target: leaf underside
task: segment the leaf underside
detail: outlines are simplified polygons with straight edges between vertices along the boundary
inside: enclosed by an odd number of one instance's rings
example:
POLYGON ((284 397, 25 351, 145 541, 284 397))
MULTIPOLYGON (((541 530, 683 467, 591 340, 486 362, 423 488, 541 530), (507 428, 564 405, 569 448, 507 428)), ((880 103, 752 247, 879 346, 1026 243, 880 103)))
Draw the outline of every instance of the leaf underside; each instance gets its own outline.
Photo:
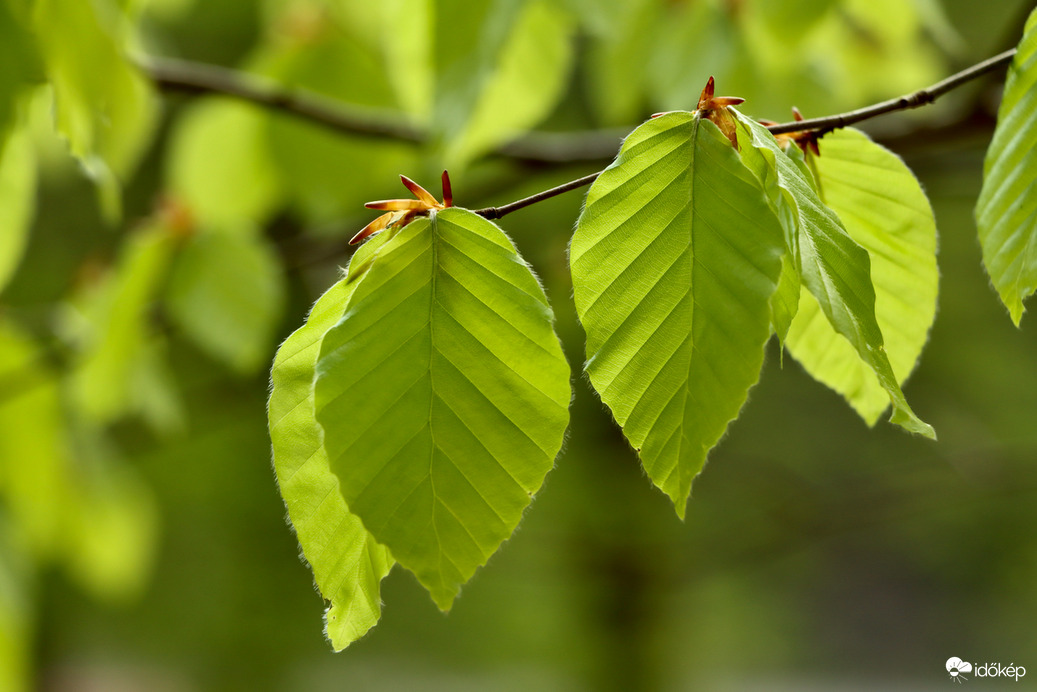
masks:
POLYGON ((773 209, 785 227, 786 243, 795 261, 803 287, 816 299, 829 324, 851 344, 858 355, 872 370, 893 405, 892 422, 912 432, 935 438, 932 428, 913 413, 902 392, 885 351, 882 333, 875 315, 875 297, 868 253, 849 236, 836 213, 820 200, 810 171, 803 161, 786 155, 764 126, 738 113, 738 138, 743 160, 767 189, 773 209))
POLYGON ((323 443, 323 432, 315 420, 313 386, 315 364, 323 336, 337 321, 362 277, 364 266, 385 239, 378 237, 359 249, 352 258, 349 273, 326 292, 315 304, 305 324, 293 333, 279 348, 272 370, 272 388, 268 410, 275 471, 280 489, 304 556, 311 568, 320 592, 330 605, 326 615, 326 633, 336 651, 344 648, 363 635, 378 622, 381 613, 380 582, 390 571, 394 563, 389 551, 377 543, 364 528, 359 518, 350 512, 341 494, 337 477, 331 472, 323 443))
POLYGON ((1037 290, 1037 9, 1028 18, 1023 37, 1010 67, 993 139, 986 155, 983 184, 976 208, 976 217, 985 268, 1017 327, 1024 311, 1023 301, 1037 290))
MULTIPOLYGON (((885 349, 898 384, 902 384, 915 367, 934 319, 939 278, 936 260, 936 225, 932 210, 920 184, 901 159, 856 130, 844 129, 827 134, 820 143, 821 155, 812 160, 822 200, 837 213, 850 237, 869 252, 875 296, 875 314, 885 342, 885 349)), ((830 326, 815 298, 804 289, 787 342, 790 352, 813 376, 844 396, 870 426, 889 407, 890 399, 871 368, 861 360, 851 345, 830 326)))
POLYGON ((440 609, 448 610, 461 587, 513 531, 559 453, 568 419, 569 369, 552 326, 553 316, 539 283, 500 229, 469 211, 452 208, 431 214, 391 233, 353 294, 340 321, 325 335, 317 365, 316 408, 332 470, 338 477, 347 504, 376 539, 428 589, 440 609))
POLYGON ((781 229, 756 181, 718 127, 692 113, 674 112, 644 123, 626 139, 616 161, 592 185, 572 242, 570 257, 576 307, 587 336, 587 370, 592 384, 617 420, 653 482, 670 497, 682 518, 694 476, 702 470, 706 457, 745 402, 749 388, 758 381, 770 328, 769 300, 777 285, 783 250, 781 229))

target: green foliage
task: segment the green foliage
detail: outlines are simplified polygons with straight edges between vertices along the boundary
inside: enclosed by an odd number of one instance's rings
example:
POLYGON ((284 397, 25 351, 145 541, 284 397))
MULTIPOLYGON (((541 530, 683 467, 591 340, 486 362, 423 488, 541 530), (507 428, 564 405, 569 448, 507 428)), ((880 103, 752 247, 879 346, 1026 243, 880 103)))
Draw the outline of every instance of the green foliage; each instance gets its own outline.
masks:
POLYGON ((68 336, 75 342, 80 355, 72 382, 72 395, 79 411, 89 420, 106 423, 130 412, 143 413, 148 408, 149 395, 148 386, 153 378, 147 374, 155 365, 151 351, 158 346, 150 325, 150 315, 163 287, 178 240, 162 223, 136 230, 127 241, 117 266, 113 272, 86 286, 78 306, 71 308, 66 318, 68 336))
POLYGON ((693 478, 701 471, 708 453, 738 413, 751 386, 757 381, 770 328, 768 305, 780 274, 783 245, 780 225, 769 209, 763 190, 718 128, 695 113, 671 113, 643 124, 626 139, 616 161, 591 187, 569 251, 576 307, 587 334, 587 370, 592 383, 612 412, 654 483, 669 495, 682 518, 693 478))
POLYGON ((273 385, 268 407, 275 473, 303 554, 312 569, 319 591, 331 605, 326 614, 326 633, 336 651, 341 650, 360 637, 378 621, 381 611, 379 584, 395 563, 391 555, 370 536, 357 516, 350 512, 340 491, 337 477, 331 472, 323 443, 323 433, 315 418, 313 386, 315 365, 323 336, 339 319, 374 254, 389 236, 384 234, 361 247, 352 259, 348 274, 329 289, 313 307, 305 325, 294 332, 278 350, 271 376, 273 385))
POLYGON ((184 244, 172 266, 166 300, 170 315, 184 332, 210 353, 235 369, 245 373, 257 370, 265 363, 284 304, 284 286, 278 258, 268 243, 252 234, 220 233, 197 233, 184 244))
POLYGON ((265 222, 278 203, 279 184, 277 170, 267 151, 264 140, 267 115, 259 109, 235 102, 213 100, 198 103, 180 118, 172 142, 172 154, 167 160, 167 176, 169 189, 175 197, 202 226, 215 229, 246 230, 257 224, 265 222))
POLYGON ((26 246, 35 205, 36 165, 35 156, 27 126, 11 128, 5 135, 0 124, 0 293, 7 284, 17 267, 26 246))
POLYGON ((811 174, 802 160, 786 156, 774 138, 762 125, 738 114, 738 136, 744 160, 766 187, 774 210, 784 227, 786 243, 803 286, 817 300, 821 310, 833 328, 849 341, 862 361, 872 369, 893 405, 892 421, 910 431, 932 437, 936 435, 930 426, 917 418, 904 398, 885 352, 882 333, 875 316, 875 294, 870 273, 869 254, 849 236, 835 212, 820 200, 811 174))
MULTIPOLYGON (((871 278, 875 291, 875 317, 884 339, 884 348, 897 382, 902 384, 916 365, 934 318, 939 277, 936 262, 936 225, 929 202, 913 174, 896 155, 871 141, 865 134, 850 128, 827 134, 819 144, 820 156, 808 153, 821 200, 839 216, 849 236, 868 252, 871 262, 871 278)), ((826 320, 816 299, 804 289, 786 342, 792 355, 817 379, 842 394, 871 426, 889 405, 889 397, 872 370, 826 320)))
MULTIPOLYGON (((684 518, 693 483, 759 380, 771 333, 818 380, 840 393, 870 426, 891 405, 893 423, 931 438, 934 430, 913 413, 900 387, 917 364, 934 319, 937 291, 936 226, 925 192, 901 160, 854 129, 817 130, 821 155, 799 152, 807 138, 774 138, 761 123, 724 108, 691 112, 707 75, 746 97, 753 113, 832 112, 911 91, 945 73, 944 58, 964 49, 936 3, 925 0, 633 0, 626 2, 523 0, 277 0, 261 3, 178 0, 0 0, 0 646, 0 689, 28 688, 33 588, 47 567, 59 564, 78 586, 104 600, 131 598, 146 587, 159 524, 151 490, 124 459, 126 451, 181 439, 167 456, 194 460, 198 416, 185 413, 181 396, 217 410, 251 385, 272 351, 285 309, 298 311, 332 283, 274 358, 268 413, 274 472, 302 553, 327 604, 326 634, 337 651, 363 636, 380 619, 382 581, 399 560, 446 611, 475 572, 511 537, 560 452, 569 419, 570 377, 545 291, 504 230, 466 208, 421 207, 360 247, 335 282, 332 267, 360 217, 360 205, 400 172, 453 170, 464 203, 499 204, 521 186, 542 190, 547 176, 500 148, 539 126, 550 142, 595 140, 600 126, 631 126, 659 108, 681 108, 636 127, 590 189, 564 262, 570 217, 528 216, 508 227, 564 302, 571 276, 575 311, 586 333, 586 373, 651 479, 684 518), (197 50, 244 71, 285 88, 279 107, 309 100, 414 128, 404 141, 342 132, 257 105, 215 97, 169 108, 160 124, 154 85, 126 53, 192 55, 197 50), (101 215, 113 226, 124 193, 128 219, 114 234, 74 204, 77 188, 46 144, 55 131, 101 192, 101 215), (226 45, 199 45, 211 17, 235 17, 226 45), (29 102, 47 106, 47 128, 26 115, 29 102), (135 173, 157 132, 160 138, 140 175, 135 173), (51 290, 37 290, 35 273, 48 273, 51 290), (736 134, 713 123, 737 118, 736 134)), ((1008 79, 976 213, 986 269, 1016 325, 1037 285, 1037 13, 1031 15, 1008 79)), ((645 563, 638 527, 622 527, 631 559, 579 555, 596 577, 637 587, 645 563)), ((585 482, 567 512, 609 515, 609 528, 626 518, 612 496, 585 482)), ((211 488, 230 465, 180 479, 180 462, 170 474, 185 486, 211 488)), ((629 452, 618 436, 593 442, 594 463, 629 452)), ((230 524, 191 509, 192 519, 214 532, 230 524)), ((216 456, 250 459, 225 437, 216 456)), ((250 600, 240 578, 230 578, 233 600, 250 600)), ((223 518, 236 500, 219 497, 223 518)))
POLYGON ((976 214, 985 267, 1017 327, 1024 311, 1023 301, 1037 290, 1037 165, 1037 26, 1037 10, 1027 20, 1023 37, 1009 71, 994 136, 986 156, 983 187, 976 208, 976 214))
POLYGON ((100 0, 96 3, 73 0, 38 0, 33 7, 33 20, 46 73, 54 91, 56 128, 67 138, 71 152, 100 187, 104 207, 110 216, 116 216, 119 206, 118 185, 133 169, 151 133, 156 113, 152 87, 127 61, 115 36, 123 30, 108 12, 98 13, 93 7, 107 4, 100 0))
POLYGON ((513 531, 559 452, 568 420, 569 370, 551 325, 553 317, 540 285, 499 228, 466 210, 448 209, 405 226, 379 248, 344 309, 342 318, 324 337, 316 370, 316 416, 324 430, 324 445, 348 507, 400 564, 414 572, 442 610, 448 610, 462 586, 513 531))

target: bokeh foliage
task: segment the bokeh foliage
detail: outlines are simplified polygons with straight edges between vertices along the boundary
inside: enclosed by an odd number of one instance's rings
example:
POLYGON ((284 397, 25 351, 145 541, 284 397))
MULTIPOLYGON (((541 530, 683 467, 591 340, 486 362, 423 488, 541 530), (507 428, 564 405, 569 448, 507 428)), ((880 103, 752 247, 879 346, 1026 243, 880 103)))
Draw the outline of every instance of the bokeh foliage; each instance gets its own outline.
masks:
MULTIPOLYGON (((692 108, 707 75, 715 75, 722 91, 748 98, 744 112, 783 121, 793 104, 812 117, 916 89, 1018 40, 1030 2, 1003 2, 996 13, 970 2, 829 0, 544 1, 158 0, 0 0, 0 623, 0 689, 111 687, 190 689, 486 688, 523 689, 738 687, 774 680, 936 679, 948 655, 1034 664, 1037 496, 1034 332, 1008 324, 981 268, 972 216, 991 122, 941 139, 919 126, 985 113, 987 95, 980 84, 871 132, 905 155, 934 204, 940 235, 941 307, 922 362, 908 385, 913 406, 942 433, 938 444, 863 425, 835 395, 815 385, 773 346, 752 402, 697 484, 683 525, 640 473, 636 459, 585 382, 577 380, 571 437, 526 523, 444 620, 410 579, 397 573, 382 585, 389 607, 374 634, 333 658, 318 626, 321 610, 275 491, 263 410, 274 346, 297 326, 349 258, 343 241, 370 219, 362 202, 395 194, 397 173, 431 181, 448 164, 464 207, 507 202, 602 167, 599 161, 542 167, 486 155, 526 129, 560 132, 636 124, 655 110, 692 108), (140 55, 166 55, 234 67, 416 124, 431 134, 421 146, 339 134, 268 110, 216 97, 164 97, 134 65, 140 55)), ((564 254, 582 201, 576 193, 522 211, 500 222, 546 285, 572 365, 584 359, 564 254)))

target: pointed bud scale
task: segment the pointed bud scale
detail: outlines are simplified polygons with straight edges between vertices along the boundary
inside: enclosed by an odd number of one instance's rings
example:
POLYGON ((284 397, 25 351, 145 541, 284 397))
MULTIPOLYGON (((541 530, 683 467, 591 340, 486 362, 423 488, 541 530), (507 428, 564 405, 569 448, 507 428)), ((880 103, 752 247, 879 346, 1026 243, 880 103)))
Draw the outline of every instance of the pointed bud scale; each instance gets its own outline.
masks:
POLYGON ((419 215, 427 215, 429 211, 442 209, 452 206, 452 193, 448 174, 444 170, 442 177, 444 201, 440 203, 425 189, 404 175, 400 176, 403 184, 417 199, 398 199, 373 201, 365 204, 366 208, 388 211, 361 229, 348 243, 356 244, 376 233, 391 228, 401 228, 419 215))

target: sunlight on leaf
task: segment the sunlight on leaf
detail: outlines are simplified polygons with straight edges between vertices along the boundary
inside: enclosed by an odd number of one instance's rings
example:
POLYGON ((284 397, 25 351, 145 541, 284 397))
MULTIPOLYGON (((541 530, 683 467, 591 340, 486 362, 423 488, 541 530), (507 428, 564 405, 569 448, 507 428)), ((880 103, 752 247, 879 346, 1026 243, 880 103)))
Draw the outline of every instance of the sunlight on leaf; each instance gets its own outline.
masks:
POLYGON ((568 421, 569 369, 552 326, 553 315, 540 284, 500 228, 467 210, 449 208, 415 220, 386 240, 356 289, 340 321, 325 335, 317 365, 316 408, 332 470, 338 477, 348 507, 403 566, 415 573, 440 608, 448 611, 460 589, 513 532, 559 452, 568 421))
POLYGON ((977 224, 987 272, 1017 327, 1025 310, 1022 302, 1037 290, 1037 9, 1027 22, 1023 38, 1010 67, 993 139, 986 155, 983 185, 976 209, 977 224))
POLYGON ((770 330, 769 303, 781 272, 782 231, 755 177, 743 166, 733 146, 714 124, 690 112, 673 112, 644 123, 627 138, 616 161, 592 184, 569 251, 576 307, 587 336, 587 371, 596 390, 612 411, 653 482, 670 497, 682 518, 693 478, 702 470, 706 457, 739 412, 751 386, 757 383, 770 330))
POLYGON ((268 410, 275 471, 281 493, 305 559, 309 564, 321 594, 330 604, 326 614, 326 634, 336 651, 344 649, 376 624, 381 614, 380 582, 390 571, 394 562, 389 552, 377 543, 364 528, 359 518, 350 512, 341 493, 337 477, 331 472, 323 443, 323 433, 315 418, 313 389, 314 369, 323 336, 339 319, 374 254, 389 236, 384 234, 363 245, 353 256, 347 275, 328 290, 313 307, 305 324, 293 333, 279 348, 271 373, 272 387, 268 410))
POLYGON ((36 162, 28 127, 11 128, 5 138, 2 125, 0 125, 0 293, 16 270, 26 247, 36 200, 36 162))
POLYGON ((817 300, 825 316, 836 331, 847 339, 861 358, 874 372, 893 405, 892 422, 910 431, 934 438, 935 434, 930 426, 916 416, 906 401, 891 367, 884 348, 882 333, 875 316, 875 291, 872 284, 869 254, 848 235, 837 215, 819 199, 812 175, 802 160, 786 155, 774 137, 760 124, 738 113, 740 142, 743 160, 766 187, 773 207, 785 228, 786 243, 795 260, 803 287, 817 300))
MULTIPOLYGON (((878 145, 858 130, 842 129, 828 134, 820 141, 820 155, 812 160, 822 200, 838 214, 851 238, 868 251, 871 259, 871 275, 875 290, 875 315, 885 341, 885 349, 898 383, 902 384, 915 367, 935 316, 939 275, 936 262, 936 225, 929 202, 917 180, 899 157, 878 145)), ((786 340, 791 354, 816 378, 844 396, 870 426, 889 407, 889 398, 871 368, 861 360, 848 341, 840 337, 824 317, 816 300, 804 289, 799 311, 786 340)))

